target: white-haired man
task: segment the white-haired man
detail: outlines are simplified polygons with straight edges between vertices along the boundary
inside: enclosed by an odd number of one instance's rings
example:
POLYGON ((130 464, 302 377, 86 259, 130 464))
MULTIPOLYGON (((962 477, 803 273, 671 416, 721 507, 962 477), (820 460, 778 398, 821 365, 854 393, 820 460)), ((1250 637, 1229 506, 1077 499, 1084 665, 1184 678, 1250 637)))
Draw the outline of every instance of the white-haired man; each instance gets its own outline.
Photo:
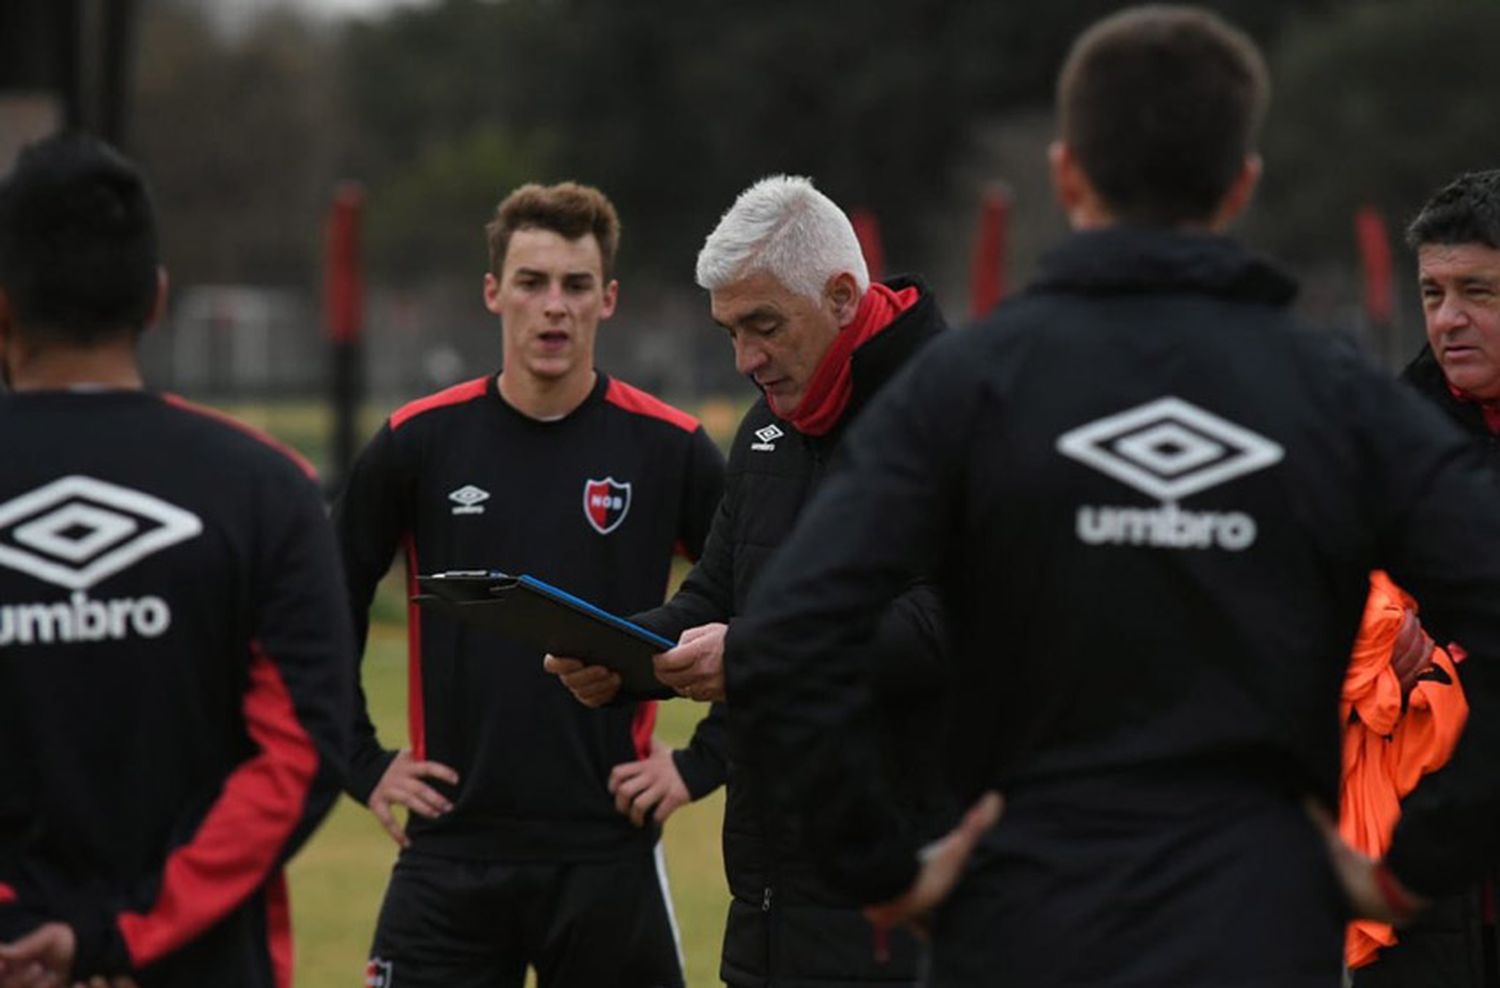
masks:
MULTIPOLYGON (((848 424, 902 364, 946 325, 933 295, 912 279, 873 284, 848 217, 806 178, 775 176, 758 182, 742 193, 707 239, 697 261, 697 282, 709 291, 713 319, 727 331, 738 367, 764 394, 743 419, 731 449, 725 492, 700 560, 672 601, 635 619, 680 644, 655 659, 659 679, 686 697, 717 702, 693 744, 717 748, 728 730, 729 789, 724 824, 725 866, 732 897, 719 975, 731 986, 905 984, 915 982, 920 951, 916 940, 902 931, 886 942, 874 934, 853 900, 836 892, 806 851, 802 836, 770 812, 773 800, 750 784, 733 728, 734 697, 724 695, 724 641, 757 576, 815 489, 848 424)), ((943 698, 944 638, 941 614, 933 589, 918 583, 890 601, 866 651, 882 678, 877 749, 865 753, 905 802, 914 833, 939 813, 942 798, 935 747, 943 698)), ((586 705, 613 701, 621 686, 614 672, 551 656, 546 663, 586 705)), ((616 788, 622 808, 642 794, 628 782, 616 788)))

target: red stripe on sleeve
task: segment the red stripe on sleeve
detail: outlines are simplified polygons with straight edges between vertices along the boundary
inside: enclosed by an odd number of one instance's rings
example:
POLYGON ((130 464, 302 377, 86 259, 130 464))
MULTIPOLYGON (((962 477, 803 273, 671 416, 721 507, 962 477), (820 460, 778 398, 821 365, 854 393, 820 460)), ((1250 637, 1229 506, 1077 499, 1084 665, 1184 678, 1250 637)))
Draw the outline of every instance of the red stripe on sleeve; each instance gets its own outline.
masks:
POLYGON ((300 821, 320 759, 312 742, 297 719, 291 697, 275 664, 253 642, 248 687, 242 705, 246 727, 259 752, 234 770, 191 841, 172 852, 167 859, 157 900, 147 913, 119 913, 116 922, 135 968, 142 968, 190 942, 244 902, 273 875, 282 849, 300 821))
POLYGON ((644 759, 651 754, 651 743, 657 716, 657 701, 652 700, 639 703, 632 721, 631 735, 638 758, 644 759))
POLYGON ((177 395, 163 393, 162 399, 175 407, 204 416, 229 426, 247 435, 276 450, 294 462, 311 480, 318 481, 317 471, 310 462, 296 450, 253 427, 220 411, 191 402, 177 395))
POLYGON ((699 420, 643 391, 614 378, 610 378, 605 397, 606 401, 631 412, 665 421, 687 432, 695 432, 699 426, 699 420))
POLYGON ((10 904, 18 901, 18 897, 14 889, 10 886, 0 882, 0 904, 10 904))
POLYGON ((488 391, 490 378, 487 376, 459 384, 420 399, 410 402, 396 410, 391 416, 389 422, 392 430, 400 428, 405 422, 427 411, 446 406, 463 403, 484 396, 488 391))
POLYGON ((275 988, 291 988, 294 964, 290 901, 284 870, 277 869, 267 884, 265 894, 267 929, 267 945, 272 967, 275 988))
POLYGON ((423 687, 422 662, 421 613, 419 606, 411 600, 418 592, 417 577, 419 570, 414 538, 409 534, 404 538, 407 568, 408 623, 408 742, 415 760, 426 760, 425 735, 425 704, 423 687))

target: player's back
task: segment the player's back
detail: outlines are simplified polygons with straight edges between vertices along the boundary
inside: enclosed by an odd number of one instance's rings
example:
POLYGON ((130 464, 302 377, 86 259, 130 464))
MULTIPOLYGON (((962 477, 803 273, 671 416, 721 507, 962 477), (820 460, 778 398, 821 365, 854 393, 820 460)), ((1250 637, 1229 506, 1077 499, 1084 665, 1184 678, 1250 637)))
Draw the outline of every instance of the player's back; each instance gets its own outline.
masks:
MULTIPOLYGON (((171 830, 194 826, 218 796, 225 776, 254 750, 246 726, 256 664, 257 628, 277 604, 277 568, 293 553, 331 552, 331 543, 317 531, 316 495, 302 466, 252 433, 161 395, 127 390, 73 390, 0 396, 0 432, 7 454, 0 472, 0 758, 7 783, 0 795, 0 855, 17 853, 73 876, 119 880, 160 867, 159 853, 191 836, 171 830)), ((295 650, 280 636, 265 649, 295 650)))

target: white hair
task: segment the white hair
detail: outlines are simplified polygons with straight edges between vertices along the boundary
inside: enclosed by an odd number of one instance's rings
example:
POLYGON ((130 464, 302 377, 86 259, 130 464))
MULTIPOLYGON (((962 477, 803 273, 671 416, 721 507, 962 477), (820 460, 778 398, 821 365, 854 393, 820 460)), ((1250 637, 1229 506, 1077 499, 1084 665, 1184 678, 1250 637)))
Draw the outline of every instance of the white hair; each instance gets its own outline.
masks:
POLYGON ((852 275, 862 296, 870 282, 867 265, 850 220, 833 201, 816 189, 807 177, 776 175, 762 179, 742 192, 706 239, 697 259, 696 278, 698 285, 712 292, 757 273, 769 273, 793 293, 820 300, 830 277, 846 272, 852 275))

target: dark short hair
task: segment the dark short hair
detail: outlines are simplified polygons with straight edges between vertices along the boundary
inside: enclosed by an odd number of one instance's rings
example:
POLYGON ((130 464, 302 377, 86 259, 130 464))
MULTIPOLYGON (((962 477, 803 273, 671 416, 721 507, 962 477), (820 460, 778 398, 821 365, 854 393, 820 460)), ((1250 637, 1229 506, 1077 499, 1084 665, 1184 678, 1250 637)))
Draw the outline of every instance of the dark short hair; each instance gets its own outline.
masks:
POLYGON ((1500 250, 1500 169, 1465 174, 1442 188, 1427 201, 1406 230, 1406 242, 1413 249, 1429 244, 1479 243, 1500 250))
POLYGON ((491 273, 501 275, 511 235, 517 230, 531 228, 550 230, 569 240, 577 240, 592 233, 598 244, 601 256, 603 278, 607 281, 612 277, 620 232, 619 216, 610 200, 597 188, 573 182, 563 182, 551 186, 529 183, 514 190, 497 207, 494 218, 486 227, 491 273))
POLYGON ((1086 176, 1119 221, 1153 226, 1172 226, 1211 217, 1254 149, 1270 94, 1265 60, 1250 37, 1211 12, 1189 6, 1149 5, 1127 9, 1097 22, 1076 40, 1060 72, 1057 95, 1061 138, 1070 146, 1086 176))
POLYGON ((87 343, 121 330, 141 331, 152 312, 157 298, 158 238, 152 202, 144 180, 135 166, 111 147, 87 135, 68 133, 34 143, 22 151, 13 170, 0 184, 0 289, 7 295, 17 324, 27 336, 47 335, 74 343, 87 343))

